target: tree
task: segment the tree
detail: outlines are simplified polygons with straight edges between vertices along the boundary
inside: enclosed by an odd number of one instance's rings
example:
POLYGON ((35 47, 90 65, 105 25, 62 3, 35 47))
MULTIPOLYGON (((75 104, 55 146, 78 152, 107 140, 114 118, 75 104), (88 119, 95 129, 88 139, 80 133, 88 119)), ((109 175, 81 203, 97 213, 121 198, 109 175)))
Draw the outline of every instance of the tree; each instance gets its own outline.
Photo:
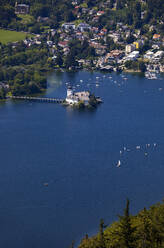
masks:
POLYGON ((99 247, 101 248, 105 248, 104 232, 104 220, 102 219, 100 220, 99 229, 99 233, 100 239, 99 244, 100 242, 99 247))
POLYGON ((139 247, 146 248, 152 247, 151 237, 152 229, 151 219, 150 218, 147 210, 146 209, 145 207, 144 210, 140 212, 138 217, 140 222, 140 225, 138 229, 137 236, 140 237, 138 243, 139 247))
MULTIPOLYGON (((95 108, 97 105, 97 101, 95 96, 94 95, 93 93, 90 97, 89 102, 89 106, 95 108)), ((101 224, 104 222, 103 221, 102 219, 100 222, 100 234, 102 234, 103 225, 105 224, 101 224)))
POLYGON ((66 58, 65 61, 65 65, 67 69, 70 67, 74 67, 78 66, 78 63, 75 59, 74 55, 71 54, 73 53, 69 53, 66 58))
POLYGON ((143 61, 139 61, 139 70, 144 73, 146 71, 146 67, 144 62, 143 61))
POLYGON ((84 109, 85 107, 84 101, 79 101, 77 106, 78 106, 79 109, 84 109))
POLYGON ((6 90, 2 87, 0 90, 0 99, 5 99, 6 97, 6 90))
POLYGON ((76 242, 72 241, 70 248, 74 248, 75 243, 76 242))
POLYGON ((58 66, 59 64, 59 67, 63 65, 63 61, 62 57, 60 53, 59 52, 55 61, 58 66))
POLYGON ((66 22, 70 22, 74 20, 75 20, 75 16, 73 15, 72 11, 70 11, 66 12, 66 15, 64 17, 64 21, 66 22))
POLYGON ((131 35, 127 37, 126 42, 129 44, 133 43, 135 39, 133 35, 129 34, 131 35))
POLYGON ((133 248, 134 246, 134 240, 133 238, 134 228, 132 228, 130 215, 129 214, 129 201, 127 198, 126 207, 124 211, 124 215, 119 217, 120 219, 120 232, 121 244, 121 248, 133 248))

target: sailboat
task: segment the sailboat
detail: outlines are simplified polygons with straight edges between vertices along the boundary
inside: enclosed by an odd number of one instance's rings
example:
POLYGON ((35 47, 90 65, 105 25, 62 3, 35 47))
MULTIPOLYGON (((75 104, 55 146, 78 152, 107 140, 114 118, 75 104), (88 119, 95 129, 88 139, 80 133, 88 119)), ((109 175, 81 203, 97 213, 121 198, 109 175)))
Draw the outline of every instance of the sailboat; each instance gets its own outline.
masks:
POLYGON ((120 167, 121 165, 121 161, 119 159, 118 162, 116 166, 116 167, 120 167))

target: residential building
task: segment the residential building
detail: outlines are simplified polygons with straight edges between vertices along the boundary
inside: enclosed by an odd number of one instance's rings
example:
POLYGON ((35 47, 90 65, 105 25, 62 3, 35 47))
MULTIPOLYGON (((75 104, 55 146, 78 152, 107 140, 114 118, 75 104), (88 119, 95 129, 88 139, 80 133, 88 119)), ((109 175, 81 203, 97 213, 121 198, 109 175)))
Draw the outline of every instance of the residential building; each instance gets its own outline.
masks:
POLYGON ((16 1, 15 8, 15 14, 28 14, 29 12, 29 5, 25 4, 17 4, 17 3, 16 1))
POLYGON ((84 23, 80 23, 77 28, 79 29, 77 30, 80 30, 82 32, 89 31, 91 28, 89 24, 84 23))
POLYGON ((64 23, 63 25, 62 23, 62 28, 68 30, 75 30, 76 27, 74 23, 64 23))

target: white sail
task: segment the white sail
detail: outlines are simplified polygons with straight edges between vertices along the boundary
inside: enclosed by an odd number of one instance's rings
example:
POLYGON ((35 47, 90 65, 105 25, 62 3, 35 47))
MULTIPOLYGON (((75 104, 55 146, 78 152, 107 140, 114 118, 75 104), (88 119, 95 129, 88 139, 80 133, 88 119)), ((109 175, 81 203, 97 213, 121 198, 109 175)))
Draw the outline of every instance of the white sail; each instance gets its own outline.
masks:
POLYGON ((117 167, 120 167, 121 165, 121 161, 119 160, 118 159, 117 167))

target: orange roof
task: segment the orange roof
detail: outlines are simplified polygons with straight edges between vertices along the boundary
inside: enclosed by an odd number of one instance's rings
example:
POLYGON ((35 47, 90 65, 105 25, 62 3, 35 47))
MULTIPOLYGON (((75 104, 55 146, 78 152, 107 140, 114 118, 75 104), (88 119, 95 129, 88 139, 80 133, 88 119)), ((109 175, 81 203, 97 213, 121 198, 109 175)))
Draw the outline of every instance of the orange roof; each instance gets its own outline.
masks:
POLYGON ((153 37, 153 39, 157 39, 160 38, 160 34, 154 34, 153 37))

